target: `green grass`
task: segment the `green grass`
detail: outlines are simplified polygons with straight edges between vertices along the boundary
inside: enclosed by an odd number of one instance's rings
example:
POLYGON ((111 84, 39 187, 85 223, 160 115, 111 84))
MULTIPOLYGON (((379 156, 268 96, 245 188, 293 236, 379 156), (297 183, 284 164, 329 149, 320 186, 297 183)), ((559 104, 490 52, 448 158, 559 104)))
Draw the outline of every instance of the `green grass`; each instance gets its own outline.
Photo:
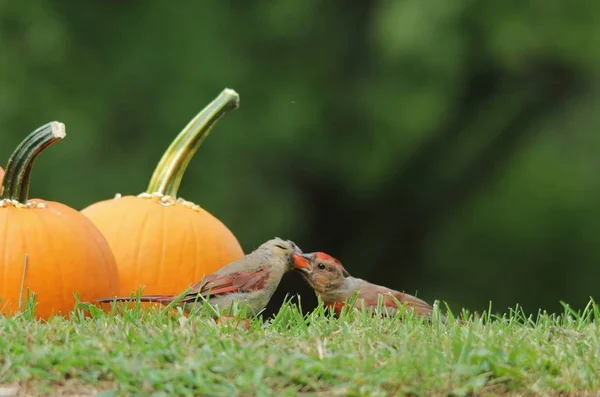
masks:
POLYGON ((600 329, 594 322, 600 315, 599 309, 593 302, 580 314, 565 306, 565 312, 558 316, 542 314, 527 319, 518 308, 502 318, 485 313, 480 316, 461 313, 462 325, 451 316, 444 326, 436 316, 432 322, 409 316, 404 320, 371 317, 361 313, 345 313, 341 319, 335 319, 321 307, 303 318, 297 306, 287 302, 275 318, 268 321, 252 319, 250 331, 217 326, 214 321, 194 312, 188 319, 177 313, 154 309, 144 313, 137 304, 131 311, 115 305, 108 314, 83 305, 77 308, 70 320, 55 318, 46 323, 31 320, 31 306, 15 318, 0 318, 0 386, 17 385, 22 395, 142 395, 271 396, 317 395, 326 396, 453 395, 560 395, 594 395, 600 390, 600 329), (91 312, 91 318, 83 318, 83 307, 91 312))

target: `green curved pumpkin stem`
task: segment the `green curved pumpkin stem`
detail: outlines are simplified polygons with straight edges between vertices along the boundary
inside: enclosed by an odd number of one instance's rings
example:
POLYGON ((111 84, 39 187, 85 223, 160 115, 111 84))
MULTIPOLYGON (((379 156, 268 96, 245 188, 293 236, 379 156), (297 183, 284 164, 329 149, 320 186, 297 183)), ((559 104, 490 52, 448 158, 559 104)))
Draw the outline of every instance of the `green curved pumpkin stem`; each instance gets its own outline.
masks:
POLYGON ((234 90, 226 88, 208 105, 191 120, 175 139, 164 153, 151 178, 146 193, 158 193, 176 197, 182 179, 186 169, 193 157, 216 123, 227 113, 239 107, 239 96, 234 90))
POLYGON ((5 174, 2 183, 2 190, 1 199, 15 200, 23 204, 27 203, 29 190, 30 180, 33 164, 40 153, 53 143, 63 139, 66 135, 64 123, 53 121, 37 129, 23 140, 10 157, 5 170, 5 174))

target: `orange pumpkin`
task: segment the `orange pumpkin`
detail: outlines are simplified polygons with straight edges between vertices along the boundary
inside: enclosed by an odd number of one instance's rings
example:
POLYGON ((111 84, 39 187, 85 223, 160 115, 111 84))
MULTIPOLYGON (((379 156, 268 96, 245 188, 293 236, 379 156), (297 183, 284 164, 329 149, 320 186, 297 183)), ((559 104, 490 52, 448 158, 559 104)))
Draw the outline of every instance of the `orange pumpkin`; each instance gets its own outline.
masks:
POLYGON ((195 282, 225 265, 242 257, 244 253, 234 234, 218 219, 196 204, 176 197, 182 177, 192 157, 217 121, 228 112, 238 107, 239 97, 235 91, 226 88, 219 96, 192 119, 176 138, 164 154, 151 179, 147 191, 136 196, 117 196, 113 199, 98 202, 81 211, 94 222, 108 240, 116 259, 119 274, 120 296, 138 292, 143 287, 143 294, 177 294, 195 282))
POLYGON ((33 164, 38 155, 47 147, 65 137, 64 124, 52 122, 31 133, 15 151, 9 160, 3 180, 2 193, 0 197, 0 298, 0 312, 6 315, 12 315, 24 309, 28 294, 35 294, 36 305, 35 309, 36 317, 44 320, 54 315, 68 316, 76 301, 75 292, 79 293, 80 301, 94 301, 98 298, 118 292, 118 275, 114 257, 106 240, 92 222, 76 210, 58 202, 36 199, 28 200, 29 183, 33 164))

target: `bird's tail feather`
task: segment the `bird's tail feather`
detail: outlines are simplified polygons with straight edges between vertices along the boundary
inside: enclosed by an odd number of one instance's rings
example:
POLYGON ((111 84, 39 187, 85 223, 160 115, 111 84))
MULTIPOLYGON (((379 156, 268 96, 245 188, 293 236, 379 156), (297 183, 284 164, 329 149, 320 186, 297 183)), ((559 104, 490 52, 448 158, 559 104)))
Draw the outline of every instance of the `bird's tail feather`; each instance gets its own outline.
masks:
POLYGON ((130 301, 134 302, 138 300, 141 302, 159 302, 163 303, 165 302, 169 302, 175 297, 172 295, 147 295, 138 297, 126 296, 117 296, 109 298, 103 298, 97 299, 97 302, 102 303, 117 301, 121 302, 126 301, 130 301))

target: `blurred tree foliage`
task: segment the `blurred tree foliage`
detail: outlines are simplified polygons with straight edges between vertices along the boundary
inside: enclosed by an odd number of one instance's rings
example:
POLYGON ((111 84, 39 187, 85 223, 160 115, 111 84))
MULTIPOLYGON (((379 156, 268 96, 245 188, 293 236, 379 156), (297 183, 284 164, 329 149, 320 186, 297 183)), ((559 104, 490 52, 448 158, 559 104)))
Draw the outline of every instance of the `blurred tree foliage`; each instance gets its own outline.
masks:
MULTIPOLYGON (((31 194, 80 208, 118 193, 135 194, 144 190, 157 160, 179 130, 224 87, 235 88, 241 95, 241 108, 223 119, 199 151, 183 182, 181 196, 199 203, 230 226, 247 252, 274 235, 295 240, 306 251, 323 250, 341 258, 352 274, 430 299, 446 300, 453 309, 483 310, 491 300, 498 311, 520 302, 528 312, 560 309, 559 299, 580 306, 598 294, 597 281, 600 277, 600 111, 599 71, 600 2, 429 0, 329 2, 312 1, 243 2, 207 0, 200 2, 178 2, 176 6, 157 1, 27 2, 0 2, 0 150, 4 161, 27 133, 50 119, 66 123, 67 140, 49 150, 37 161, 31 194)), ((290 275, 273 304, 286 292, 302 291, 304 302, 315 303, 302 281, 290 275)))

